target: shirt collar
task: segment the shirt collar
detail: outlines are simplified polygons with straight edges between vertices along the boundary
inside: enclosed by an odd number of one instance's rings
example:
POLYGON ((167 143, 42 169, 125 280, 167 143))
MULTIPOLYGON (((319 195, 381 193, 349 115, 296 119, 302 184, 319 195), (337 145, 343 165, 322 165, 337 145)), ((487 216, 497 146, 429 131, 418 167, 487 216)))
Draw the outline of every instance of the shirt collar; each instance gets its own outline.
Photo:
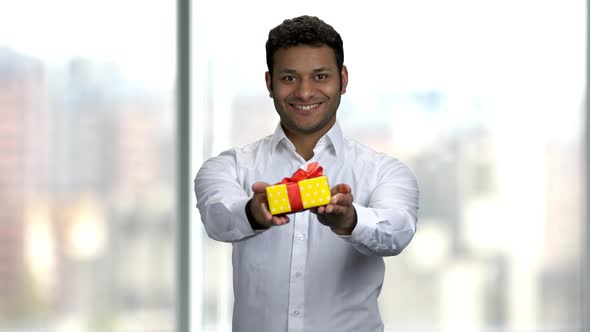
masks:
POLYGON ((276 128, 271 141, 271 155, 276 149, 276 148, 281 141, 285 139, 286 140, 288 140, 280 122, 279 122, 276 128))
MULTIPOLYGON (((340 155, 342 150, 344 138, 343 137, 343 132, 337 120, 335 123, 329 130, 320 140, 327 139, 326 143, 331 144, 333 147, 336 155, 340 155)), ((279 122, 276 128, 271 141, 271 154, 275 151, 278 145, 281 141, 286 140, 290 142, 283 129, 280 122, 279 122)))

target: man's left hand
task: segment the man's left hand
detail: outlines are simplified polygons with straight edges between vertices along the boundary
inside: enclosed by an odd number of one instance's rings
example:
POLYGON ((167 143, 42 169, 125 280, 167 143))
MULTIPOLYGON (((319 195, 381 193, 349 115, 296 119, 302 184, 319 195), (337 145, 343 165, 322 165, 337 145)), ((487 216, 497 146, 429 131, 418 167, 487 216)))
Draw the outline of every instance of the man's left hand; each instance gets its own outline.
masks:
POLYGON ((331 228, 337 235, 350 235, 357 223, 357 216, 353 204, 353 197, 350 186, 347 184, 338 184, 331 189, 332 198, 329 204, 312 209, 310 210, 317 215, 319 221, 323 224, 331 228))

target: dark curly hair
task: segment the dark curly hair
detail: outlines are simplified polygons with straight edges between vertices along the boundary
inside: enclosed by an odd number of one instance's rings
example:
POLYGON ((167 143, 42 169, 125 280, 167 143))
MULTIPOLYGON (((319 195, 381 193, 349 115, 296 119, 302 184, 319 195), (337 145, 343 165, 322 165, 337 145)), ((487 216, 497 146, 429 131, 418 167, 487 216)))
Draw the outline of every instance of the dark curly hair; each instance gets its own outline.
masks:
POLYGON ((326 45, 334 50, 339 76, 341 76, 344 58, 343 46, 343 42, 339 33, 334 28, 317 17, 304 15, 290 19, 286 19, 281 24, 270 30, 266 46, 266 58, 268 69, 272 78, 274 59, 273 59, 275 52, 279 49, 300 45, 321 46, 326 45))

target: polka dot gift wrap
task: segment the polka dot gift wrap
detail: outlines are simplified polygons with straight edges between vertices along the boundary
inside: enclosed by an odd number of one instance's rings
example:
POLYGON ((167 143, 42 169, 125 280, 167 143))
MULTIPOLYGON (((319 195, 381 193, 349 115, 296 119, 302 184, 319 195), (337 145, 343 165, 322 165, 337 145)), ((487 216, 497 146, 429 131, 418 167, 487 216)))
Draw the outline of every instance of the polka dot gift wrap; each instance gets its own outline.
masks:
POLYGON ((322 175, 322 168, 315 162, 308 165, 307 170, 300 169, 289 178, 285 178, 278 184, 270 186, 266 188, 269 209, 272 215, 298 212, 303 210, 329 204, 331 197, 331 193, 327 177, 322 175))

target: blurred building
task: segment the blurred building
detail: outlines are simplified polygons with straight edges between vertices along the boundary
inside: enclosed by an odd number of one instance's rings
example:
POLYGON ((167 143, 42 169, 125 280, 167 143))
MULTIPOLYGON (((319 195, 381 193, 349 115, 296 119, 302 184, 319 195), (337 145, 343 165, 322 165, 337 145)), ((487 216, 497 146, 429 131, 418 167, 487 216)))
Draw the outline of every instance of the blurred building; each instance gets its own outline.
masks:
POLYGON ((73 324, 83 331, 102 331, 108 326, 159 331, 170 330, 174 324, 175 255, 174 198, 175 142, 172 128, 174 116, 172 96, 152 95, 128 82, 113 64, 97 64, 85 59, 73 59, 63 66, 45 67, 39 61, 6 49, 0 51, 0 324, 14 322, 60 326, 73 324), (137 323, 140 318, 148 322, 149 328, 137 323), (39 323, 51 318, 54 322, 39 323))
POLYGON ((45 178, 44 172, 30 173, 31 169, 45 162, 46 145, 42 144, 46 127, 46 119, 43 112, 43 106, 47 99, 41 62, 5 48, 0 48, 0 200, 2 208, 0 208, 0 320, 15 313, 26 311, 29 304, 36 296, 34 288, 26 272, 26 255, 25 234, 27 225, 23 221, 27 215, 28 192, 45 178), (39 131, 31 131, 35 126, 39 131))
POLYGON ((168 315, 168 325, 173 319, 175 268, 174 201, 174 137, 170 126, 174 115, 172 99, 154 98, 142 91, 132 87, 115 67, 93 63, 83 59, 77 59, 69 63, 67 79, 58 94, 64 96, 56 109, 63 129, 55 133, 68 132, 69 136, 61 136, 56 139, 61 150, 60 172, 53 178, 62 180, 55 184, 68 206, 75 208, 75 216, 70 216, 63 231, 70 234, 71 249, 64 258, 63 269, 68 281, 62 283, 69 293, 63 297, 66 309, 74 311, 84 308, 95 314, 125 319, 129 313, 153 312, 168 315), (76 242, 82 240, 84 245, 76 246, 76 242), (71 229, 83 229, 78 234, 71 229), (79 296, 72 296, 72 291, 78 292, 79 296))

